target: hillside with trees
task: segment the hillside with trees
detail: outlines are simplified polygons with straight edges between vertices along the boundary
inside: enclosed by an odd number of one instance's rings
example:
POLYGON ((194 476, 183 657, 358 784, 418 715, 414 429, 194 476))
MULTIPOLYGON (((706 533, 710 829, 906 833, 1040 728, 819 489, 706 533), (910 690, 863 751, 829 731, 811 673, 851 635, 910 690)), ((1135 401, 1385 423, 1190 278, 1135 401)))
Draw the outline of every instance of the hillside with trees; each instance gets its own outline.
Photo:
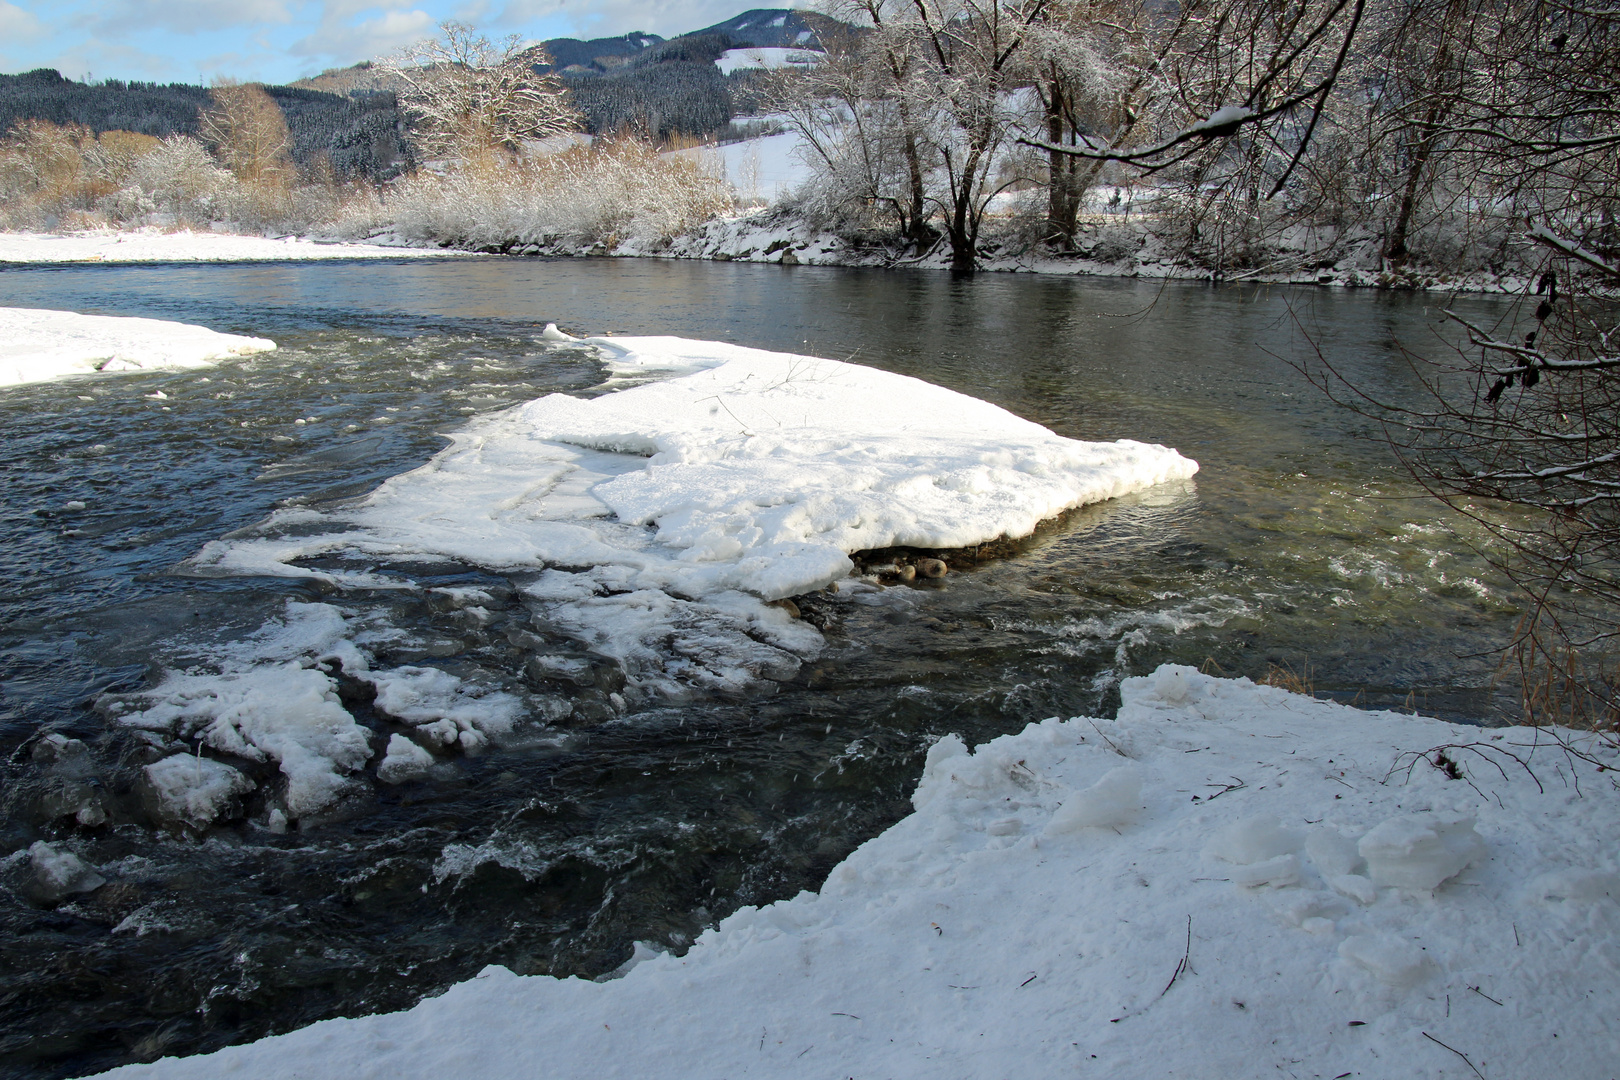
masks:
MULTIPOLYGON (((99 83, 77 83, 48 68, 13 76, 0 74, 0 133, 13 132, 21 121, 38 120, 61 126, 81 126, 98 136, 108 131, 123 131, 159 138, 199 135, 200 118, 212 100, 209 87, 107 80, 99 83)), ((268 87, 264 89, 282 110, 291 135, 291 157, 300 168, 327 169, 338 179, 387 180, 411 167, 414 152, 393 94, 382 92, 359 92, 346 96, 290 87, 268 87)))

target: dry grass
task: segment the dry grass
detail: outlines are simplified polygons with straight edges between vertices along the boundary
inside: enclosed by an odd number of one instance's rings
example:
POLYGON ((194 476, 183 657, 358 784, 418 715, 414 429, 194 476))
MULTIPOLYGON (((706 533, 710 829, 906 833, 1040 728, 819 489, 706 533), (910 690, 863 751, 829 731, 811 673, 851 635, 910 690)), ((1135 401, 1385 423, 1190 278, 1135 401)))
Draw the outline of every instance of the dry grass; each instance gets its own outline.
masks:
POLYGON ((1298 672, 1286 662, 1282 664, 1270 663, 1266 675, 1258 680, 1258 684, 1277 687, 1303 696, 1314 697, 1313 672, 1311 666, 1307 661, 1298 672))

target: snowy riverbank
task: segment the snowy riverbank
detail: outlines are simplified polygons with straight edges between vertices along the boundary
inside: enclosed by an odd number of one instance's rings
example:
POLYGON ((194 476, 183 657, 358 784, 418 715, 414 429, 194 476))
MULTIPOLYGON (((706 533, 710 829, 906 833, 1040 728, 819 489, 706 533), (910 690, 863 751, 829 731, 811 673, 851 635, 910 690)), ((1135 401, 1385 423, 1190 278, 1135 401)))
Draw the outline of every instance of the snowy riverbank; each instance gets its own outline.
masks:
POLYGON ((68 376, 208 366, 224 358, 274 350, 276 344, 266 339, 220 333, 204 327, 156 319, 98 316, 43 309, 0 308, 0 387, 51 380, 68 376))
POLYGON ((0 263, 123 262, 229 262, 441 257, 468 256, 467 252, 430 248, 354 243, 320 242, 302 237, 270 237, 204 232, 164 232, 153 228, 129 231, 101 230, 93 232, 58 234, 0 232, 0 263))
MULTIPOLYGON (((100 231, 65 235, 0 233, 0 263, 129 262, 230 262, 459 257, 482 255, 578 257, 603 256, 750 262, 792 265, 949 270, 950 253, 943 243, 919 258, 893 245, 856 243, 775 206, 722 215, 671 238, 626 237, 610 244, 520 237, 448 247, 390 230, 360 239, 238 236, 228 234, 100 231)), ((1309 229, 1294 229, 1274 252, 1280 269, 1256 269, 1222 276, 1222 282, 1235 282, 1521 294, 1535 279, 1526 273, 1444 272, 1419 266, 1386 273, 1371 237, 1349 243, 1329 240, 1309 229), (1338 253, 1327 259, 1325 243, 1338 253)), ((1210 270, 1189 260, 1149 229, 1141 216, 1083 224, 1074 254, 1050 254, 1038 248, 988 241, 979 266, 985 272, 1210 281, 1210 270)), ((745 177, 748 187, 778 198, 789 192, 796 174, 781 167, 781 149, 767 146, 762 165, 754 145, 788 138, 780 135, 703 151, 745 177)))
POLYGON ((212 1055, 115 1070, 118 1077, 489 1077, 720 1076, 1169 1077, 1349 1076, 1610 1078, 1620 1050, 1620 878, 1611 840, 1620 824, 1615 747, 1579 740, 1598 763, 1562 751, 1546 731, 1474 729, 1405 715, 1370 713, 1172 666, 1124 683, 1118 719, 1047 720, 970 752, 952 736, 933 747, 910 815, 835 868, 821 892, 732 914, 679 958, 638 947, 638 964, 614 982, 515 976, 496 966, 405 1013, 332 1021, 212 1055))

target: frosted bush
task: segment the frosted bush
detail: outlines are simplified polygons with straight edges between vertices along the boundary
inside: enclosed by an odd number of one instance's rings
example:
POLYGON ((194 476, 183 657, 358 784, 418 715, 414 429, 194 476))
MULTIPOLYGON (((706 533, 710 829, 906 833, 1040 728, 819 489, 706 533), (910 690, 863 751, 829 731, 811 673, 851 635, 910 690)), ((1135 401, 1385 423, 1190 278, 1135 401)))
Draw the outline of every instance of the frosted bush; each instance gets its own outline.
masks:
POLYGON ((152 205, 154 212, 208 222, 223 215, 236 185, 232 174, 217 165, 200 142, 187 136, 173 135, 163 140, 160 146, 139 158, 131 169, 128 184, 117 196, 137 205, 152 205))
POLYGON ((400 235, 419 242, 442 242, 471 247, 566 243, 615 245, 626 240, 655 243, 665 241, 731 206, 733 196, 724 181, 687 159, 661 157, 647 144, 625 140, 532 159, 516 160, 496 155, 466 163, 442 175, 424 172, 401 184, 388 203, 400 235))

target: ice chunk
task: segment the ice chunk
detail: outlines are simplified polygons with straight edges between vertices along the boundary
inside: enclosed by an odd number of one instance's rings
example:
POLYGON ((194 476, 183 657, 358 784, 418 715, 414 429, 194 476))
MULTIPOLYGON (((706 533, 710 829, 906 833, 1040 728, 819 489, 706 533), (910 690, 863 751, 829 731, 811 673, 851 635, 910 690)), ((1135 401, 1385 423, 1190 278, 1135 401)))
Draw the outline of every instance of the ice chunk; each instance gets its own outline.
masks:
POLYGON ((1135 765, 1124 765, 1111 770, 1086 790, 1071 794, 1051 817, 1044 832, 1049 835, 1058 835, 1092 827, 1107 827, 1127 824, 1133 820, 1140 809, 1142 774, 1135 765))
POLYGON ((136 696, 153 703, 146 709, 121 717, 120 722, 133 727, 199 737, 202 743, 220 752, 252 760, 276 760, 287 780, 286 809, 294 818, 325 808, 340 795, 345 774, 359 768, 371 755, 366 729, 358 725, 339 702, 332 680, 324 673, 294 661, 280 665, 265 665, 211 675, 172 672, 155 689, 136 696))
POLYGON ((1275 818, 1255 817, 1234 823, 1219 831, 1204 849, 1206 857, 1241 866, 1263 863, 1295 852, 1299 849, 1302 838, 1298 832, 1283 828, 1275 818))
POLYGON ((546 323, 541 335, 541 339, 550 342, 563 342, 578 341, 579 339, 560 330, 554 322, 546 323))
POLYGON ((1545 873, 1534 879, 1525 891, 1526 899, 1533 902, 1550 903, 1588 904, 1607 899, 1620 899, 1620 873, 1573 869, 1563 869, 1545 873))
POLYGON ((1229 872, 1230 879, 1236 884, 1250 888, 1262 886, 1281 887, 1297 883, 1300 875, 1300 862, 1297 855, 1290 853, 1253 863, 1237 865, 1229 872))
POLYGON ((143 770, 142 796, 149 812, 160 824, 201 830, 233 808, 239 797, 253 791, 256 784, 240 771, 223 762, 190 754, 176 754, 147 766, 143 770))
POLYGON ((476 730, 486 735, 509 731, 522 711, 522 703, 514 696, 505 692, 486 692, 443 670, 427 667, 407 666, 366 675, 376 688, 375 708, 393 717, 412 724, 428 724, 445 720, 452 721, 462 731, 476 730))
POLYGON ((1485 854, 1483 841, 1474 830, 1472 817, 1437 814, 1412 814, 1391 818, 1374 828, 1359 841, 1358 852, 1367 861, 1370 879, 1377 884, 1416 890, 1432 890, 1485 854))
POLYGON ((1347 913, 1347 907, 1342 900, 1330 893, 1321 891, 1300 892, 1295 891, 1281 895, 1287 898, 1276 903, 1275 909, 1282 918, 1291 925, 1302 927, 1310 920, 1316 918, 1335 918, 1347 913))
POLYGON ((1338 830, 1328 827, 1310 829, 1306 837, 1304 850, 1325 878, 1355 874, 1361 866, 1362 859, 1355 842, 1341 834, 1338 830))
POLYGON ((1350 936, 1341 943, 1338 950, 1340 957, 1392 987, 1410 988, 1432 974, 1434 963, 1415 943, 1394 935, 1382 933, 1364 933, 1350 936))
POLYGON ((29 847, 30 865, 34 875, 31 892, 44 903, 54 904, 71 895, 92 891, 105 884, 106 879, 73 853, 61 850, 43 841, 37 841, 29 847))
POLYGON ((1150 692, 1166 704, 1177 706, 1185 704, 1193 692, 1187 676, 1190 670, 1171 665, 1163 665, 1148 677, 1150 692))
POLYGON ((1369 905, 1377 901, 1377 886, 1367 877, 1357 874, 1341 874, 1326 877, 1327 884, 1335 891, 1364 905, 1369 905))
POLYGON ((58 732, 49 732, 36 741, 30 753, 31 759, 36 762, 54 764, 73 762, 78 763, 87 759, 88 751, 84 743, 80 740, 68 737, 58 732))
POLYGON ((424 776, 434 763, 434 758, 430 753, 403 735, 396 733, 390 737, 385 756, 377 771, 378 778, 386 783, 395 784, 424 776))
POLYGON ((596 978, 596 982, 606 982, 623 978, 642 963, 666 954, 668 949, 657 943, 637 940, 633 944, 632 955, 618 967, 596 978))

